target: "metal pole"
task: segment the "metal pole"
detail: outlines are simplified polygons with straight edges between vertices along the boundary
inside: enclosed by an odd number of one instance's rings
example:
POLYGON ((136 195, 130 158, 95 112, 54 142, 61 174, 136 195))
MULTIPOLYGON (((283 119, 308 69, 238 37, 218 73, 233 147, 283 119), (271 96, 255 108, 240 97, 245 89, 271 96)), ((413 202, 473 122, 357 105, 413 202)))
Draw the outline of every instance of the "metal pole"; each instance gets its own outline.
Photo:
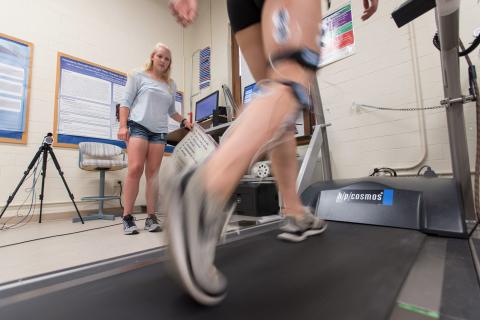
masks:
POLYGON ((328 126, 325 122, 322 103, 317 79, 315 78, 312 88, 311 97, 312 95, 313 110, 315 114, 317 124, 312 135, 298 175, 296 185, 298 193, 302 193, 312 182, 319 154, 321 155, 322 171, 322 180, 332 180, 332 176, 330 156, 326 127, 328 126))
MULTIPOLYGON (((444 87, 444 94, 446 99, 454 99, 462 96, 460 80, 459 59, 458 55, 459 39, 459 0, 436 0, 436 19, 440 41, 442 72, 444 87)), ((463 203, 464 215, 465 220, 470 221, 476 221, 473 198, 472 185, 470 175, 470 167, 468 155, 468 150, 462 102, 451 102, 446 110, 453 175, 460 189, 463 203)))
MULTIPOLYGON (((192 53, 191 67, 191 71, 190 90, 190 112, 193 116, 193 98, 199 94, 200 94, 200 91, 196 93, 193 93, 194 85, 193 87, 194 77, 194 59, 195 55, 201 51, 199 48, 192 53)), ((192 124, 194 120, 195 119, 192 119, 192 124)))
POLYGON ((331 163, 327 131, 327 127, 330 124, 326 124, 323 109, 323 104, 322 102, 317 78, 315 76, 315 80, 313 84, 312 97, 313 106, 316 119, 317 127, 318 125, 321 132, 322 140, 321 148, 320 148, 322 164, 323 179, 327 181, 332 180, 332 174, 331 163))

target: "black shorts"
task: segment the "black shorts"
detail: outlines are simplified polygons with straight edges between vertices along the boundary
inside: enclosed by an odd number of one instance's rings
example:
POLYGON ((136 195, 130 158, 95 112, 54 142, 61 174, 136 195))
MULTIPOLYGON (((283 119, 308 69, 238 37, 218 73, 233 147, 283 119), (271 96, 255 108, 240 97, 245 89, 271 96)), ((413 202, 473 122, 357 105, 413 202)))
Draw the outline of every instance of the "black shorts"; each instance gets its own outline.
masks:
POLYGON ((261 22, 261 16, 264 0, 227 0, 227 8, 230 22, 233 32, 235 33, 254 24, 261 22))

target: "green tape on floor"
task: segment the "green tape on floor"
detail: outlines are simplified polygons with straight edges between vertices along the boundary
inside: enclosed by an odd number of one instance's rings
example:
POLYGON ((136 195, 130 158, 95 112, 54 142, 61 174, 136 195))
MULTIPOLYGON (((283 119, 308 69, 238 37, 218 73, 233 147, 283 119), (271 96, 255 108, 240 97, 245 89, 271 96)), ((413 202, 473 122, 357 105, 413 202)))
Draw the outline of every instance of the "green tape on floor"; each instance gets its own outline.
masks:
POLYGON ((431 310, 420 307, 414 305, 398 302, 397 305, 401 308, 412 312, 430 317, 435 319, 439 319, 439 313, 431 310))

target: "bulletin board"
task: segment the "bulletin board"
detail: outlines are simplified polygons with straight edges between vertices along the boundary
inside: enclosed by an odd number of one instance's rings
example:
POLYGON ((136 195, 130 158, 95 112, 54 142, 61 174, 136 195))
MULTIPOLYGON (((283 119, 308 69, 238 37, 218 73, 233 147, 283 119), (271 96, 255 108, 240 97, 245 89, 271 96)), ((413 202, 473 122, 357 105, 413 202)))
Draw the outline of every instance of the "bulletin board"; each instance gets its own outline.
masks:
POLYGON ((59 52, 57 56, 57 70, 54 121, 54 146, 76 148, 80 142, 100 142, 112 144, 125 148, 125 142, 117 139, 117 133, 120 126, 116 116, 116 105, 124 95, 127 78, 126 73, 121 72, 59 52))
POLYGON ((0 142, 26 144, 27 140, 29 105, 31 86, 31 76, 33 56, 33 44, 29 42, 22 40, 0 33, 0 142))

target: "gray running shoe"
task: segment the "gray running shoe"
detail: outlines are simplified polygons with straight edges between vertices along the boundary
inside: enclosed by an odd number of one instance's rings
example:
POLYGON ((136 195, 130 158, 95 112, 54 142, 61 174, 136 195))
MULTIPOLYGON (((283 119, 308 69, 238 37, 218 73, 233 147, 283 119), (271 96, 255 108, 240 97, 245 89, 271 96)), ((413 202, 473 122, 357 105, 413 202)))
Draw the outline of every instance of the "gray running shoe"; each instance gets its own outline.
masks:
POLYGON ((134 218, 130 213, 122 218, 124 233, 126 235, 138 234, 138 229, 135 223, 135 219, 134 218))
POLYGON ((159 222, 156 216, 157 215, 148 215, 145 221, 145 225, 144 229, 150 232, 160 231, 162 230, 159 222))
POLYGON ((305 206, 305 211, 304 215, 302 219, 297 219, 292 216, 286 216, 286 222, 279 229, 284 232, 277 236, 278 239, 294 242, 300 242, 306 239, 307 237, 320 234, 324 232, 327 228, 327 222, 312 214, 311 209, 305 206))
POLYGON ((171 185, 167 213, 166 228, 170 254, 174 269, 187 292, 198 302, 205 305, 216 305, 225 298, 227 291, 227 281, 223 274, 215 267, 214 262, 216 246, 222 234, 225 224, 234 209, 233 205, 227 209, 216 202, 206 194, 200 170, 193 169, 181 174, 179 178, 171 185))

